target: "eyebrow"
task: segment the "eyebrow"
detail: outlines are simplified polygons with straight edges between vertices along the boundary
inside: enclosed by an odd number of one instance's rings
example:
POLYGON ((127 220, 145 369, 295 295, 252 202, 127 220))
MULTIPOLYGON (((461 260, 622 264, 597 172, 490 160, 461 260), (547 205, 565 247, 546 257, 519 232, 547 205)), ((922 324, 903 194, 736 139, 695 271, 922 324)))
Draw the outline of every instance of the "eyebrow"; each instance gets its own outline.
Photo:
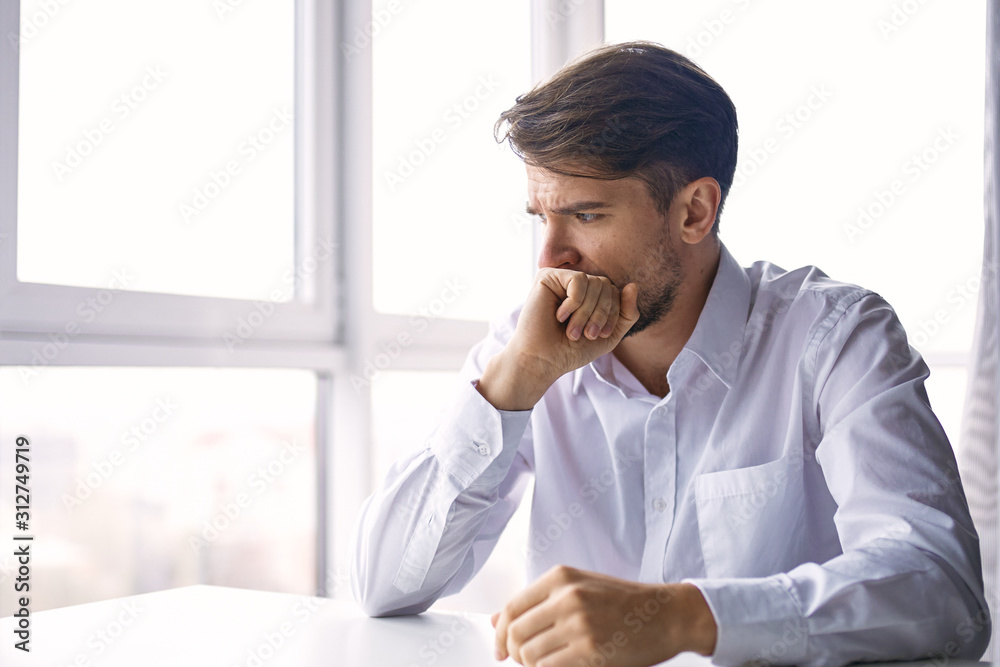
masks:
MULTIPOLYGON (((552 213, 559 215, 571 215, 585 211, 610 207, 610 204, 598 201, 581 201, 575 202, 562 207, 552 209, 552 213)), ((525 210, 528 215, 535 215, 539 213, 528 203, 525 210)))

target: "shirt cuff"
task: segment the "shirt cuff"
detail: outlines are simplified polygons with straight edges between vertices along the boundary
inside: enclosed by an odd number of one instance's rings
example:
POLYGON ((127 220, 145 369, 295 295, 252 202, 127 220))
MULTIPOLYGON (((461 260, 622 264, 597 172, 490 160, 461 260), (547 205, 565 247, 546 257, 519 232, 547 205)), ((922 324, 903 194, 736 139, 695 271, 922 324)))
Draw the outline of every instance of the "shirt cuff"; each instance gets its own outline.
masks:
POLYGON ((512 464, 532 411, 510 411, 498 410, 481 395, 476 387, 478 378, 461 388, 458 396, 441 421, 441 425, 431 438, 430 448, 446 471, 458 480, 463 489, 473 486, 497 486, 503 481, 512 464))
POLYGON ((712 658, 713 664, 725 666, 756 662, 767 664, 795 664, 802 661, 807 652, 808 628, 790 579, 785 573, 762 578, 743 578, 683 579, 683 583, 693 584, 703 593, 717 625, 717 642, 712 658))

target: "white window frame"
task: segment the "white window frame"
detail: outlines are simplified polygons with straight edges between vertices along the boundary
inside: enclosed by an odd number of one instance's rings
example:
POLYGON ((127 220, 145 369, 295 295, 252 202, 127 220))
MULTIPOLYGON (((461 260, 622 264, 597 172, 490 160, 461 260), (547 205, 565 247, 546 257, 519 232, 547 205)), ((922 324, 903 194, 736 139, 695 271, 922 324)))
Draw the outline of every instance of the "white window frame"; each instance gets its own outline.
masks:
MULTIPOLYGON (((311 303, 282 303, 252 337, 236 347, 226 345, 223 338, 253 306, 253 301, 123 291, 115 292, 115 304, 43 364, 55 366, 196 367, 304 368, 317 373, 317 594, 345 596, 344 561, 360 506, 371 490, 373 464, 370 391, 357 391, 350 376, 364 374, 364 363, 409 325, 409 317, 377 313, 373 306, 372 56, 370 48, 346 55, 356 28, 373 25, 370 0, 296 0, 296 267, 320 239, 335 239, 336 258, 321 264, 309 283, 296 285, 296 291, 312 297, 311 303)), ((0 366, 37 366, 41 351, 59 337, 78 305, 101 290, 16 281, 17 112, 18 52, 0 44, 0 178, 0 366)), ((532 79, 539 80, 603 40, 604 0, 531 0, 532 79)), ((450 371, 459 369, 470 347, 486 334, 487 323, 441 318, 430 322, 425 336, 393 365, 397 370, 450 371)), ((19 34, 19 1, 0 3, 0 35, 19 34)))
MULTIPOLYGON (((29 338, 33 335, 79 336, 81 340, 98 340, 104 336, 140 339, 164 338, 213 343, 236 331, 239 321, 254 311, 254 301, 120 290, 113 293, 114 307, 105 309, 91 322, 82 322, 77 309, 92 299, 108 299, 107 289, 23 282, 17 281, 17 188, 18 94, 19 62, 16 40, 6 40, 0 52, 0 128, 0 332, 29 338)), ((289 302, 267 302, 268 316, 253 331, 253 340, 335 344, 337 331, 336 292, 337 256, 315 263, 316 255, 327 252, 318 243, 336 244, 334 209, 337 193, 332 161, 338 147, 333 110, 337 91, 330 84, 334 64, 330 25, 319 20, 322 6, 330 3, 317 0, 296 0, 295 151, 295 299, 289 302)), ((0 6, 0 35, 19 35, 20 2, 12 1, 0 6)))
MULTIPOLYGON (((334 242, 335 256, 318 263, 314 272, 296 283, 296 294, 310 299, 275 305, 274 313, 239 345, 226 344, 225 336, 254 309, 254 301, 122 291, 114 292, 115 308, 104 311, 94 325, 68 336, 64 326, 79 319, 76 308, 88 298, 99 298, 101 290, 68 286, 22 283, 16 280, 17 216, 17 137, 19 52, 5 37, 0 50, 0 161, 0 366, 218 367, 294 368, 314 371, 317 376, 316 431, 317 483, 317 592, 325 595, 330 588, 330 547, 335 525, 343 526, 344 514, 331 512, 337 480, 349 480, 361 463, 345 457, 343 469, 334 465, 330 447, 336 432, 340 443, 367 439, 366 403, 350 392, 333 393, 337 384, 345 380, 348 356, 339 314, 346 287, 339 218, 350 206, 339 200, 344 179, 343 164, 349 164, 342 151, 346 125, 343 112, 344 86, 337 74, 348 69, 336 45, 342 43, 343 21, 339 4, 331 0, 296 0, 296 31, 295 268, 302 267, 320 240, 334 242), (331 417, 334 410, 346 417, 338 422, 331 417)), ((20 34, 20 2, 0 2, 0 36, 20 34)), ((354 140, 349 151, 355 155, 363 144, 354 140)))
MULTIPOLYGON (((531 77, 533 82, 546 79, 572 59, 600 45, 604 38, 604 0, 532 0, 530 17, 531 77)), ((485 336, 488 330, 487 322, 441 318, 428 323, 426 333, 421 335, 421 343, 412 345, 406 354, 393 361, 393 370, 448 371, 459 369, 471 347, 485 336)), ((409 328, 409 317, 372 312, 371 334, 364 358, 372 358, 393 341, 399 333, 409 328)), ((540 227, 534 225, 532 241, 532 257, 537 257, 541 248, 540 227)), ((371 285, 368 286, 365 303, 372 303, 371 285)), ((372 220, 372 213, 369 208, 366 218, 372 220)), ((364 256, 372 257, 370 246, 364 256)), ((371 275, 371 268, 367 267, 366 275, 371 275)))

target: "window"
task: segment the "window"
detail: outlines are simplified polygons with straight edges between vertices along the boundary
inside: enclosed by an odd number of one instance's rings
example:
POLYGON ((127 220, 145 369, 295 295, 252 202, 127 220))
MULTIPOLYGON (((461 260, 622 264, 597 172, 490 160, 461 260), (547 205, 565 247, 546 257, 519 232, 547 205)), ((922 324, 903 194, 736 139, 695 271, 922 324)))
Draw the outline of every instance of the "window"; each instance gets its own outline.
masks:
MULTIPOLYGON (((400 10, 373 39, 373 183, 374 305, 378 312, 400 314, 426 312, 433 317, 489 320, 520 303, 533 275, 531 221, 524 215, 525 173, 521 161, 493 139, 493 124, 517 95, 530 87, 529 3, 493 1, 472 6, 459 0, 434 0, 416 8, 399 3, 400 10), (435 298, 451 299, 441 313, 430 310, 435 298), (466 25, 487 23, 489 30, 468 30, 466 25)), ((372 10, 387 12, 390 3, 375 1, 372 10)))
POLYGON ((318 24, 315 3, 174 2, 138 5, 120 0, 99 0, 81 5, 24 0, 4 9, 13 47, 3 54, 4 90, 18 91, 0 101, 4 145, 19 147, 0 155, 4 186, 0 281, 0 324, 6 332, 47 333, 65 339, 95 335, 178 336, 226 341, 230 350, 251 339, 333 342, 337 242, 332 223, 333 189, 315 180, 331 171, 335 146, 317 142, 332 139, 332 100, 310 31, 318 24))
MULTIPOLYGON (((317 523, 316 376, 308 371, 271 369, 64 367, 50 369, 27 386, 14 368, 0 368, 0 439, 12 460, 14 438, 23 433, 29 437, 30 534, 35 535, 44 556, 33 562, 33 581, 42 582, 32 600, 36 610, 198 583, 312 594, 316 586, 317 523)), ((0 479, 0 513, 13 518, 15 497, 12 474, 0 479)), ((8 554, 0 558, 1 580, 16 573, 16 560, 8 554)), ((0 616, 14 613, 13 596, 0 597, 0 616)))
MULTIPOLYGON (((122 290, 247 299, 268 299, 276 281, 294 261, 295 14, 288 2, 246 5, 225 12, 205 2, 175 2, 158 10, 121 0, 97 0, 82 7, 24 3, 25 27, 44 16, 44 6, 59 12, 24 39, 20 53, 18 149, 18 281, 104 289, 117 267, 122 290)), ((292 282, 277 300, 292 299, 292 282)))
MULTIPOLYGON (((329 498, 332 385, 347 378, 336 303, 343 250, 335 217, 341 178, 332 168, 341 147, 339 89, 334 87, 341 25, 331 3, 309 0, 282 3, 194 2, 133 3, 109 0, 78 4, 26 0, 0 4, 0 90, 0 337, 0 441, 25 435, 32 441, 32 529, 52 557, 35 564, 46 585, 36 610, 191 583, 213 583, 306 593, 330 591, 328 544, 333 533, 329 498)), ((7 478, 0 506, 9 509, 13 494, 7 478)))

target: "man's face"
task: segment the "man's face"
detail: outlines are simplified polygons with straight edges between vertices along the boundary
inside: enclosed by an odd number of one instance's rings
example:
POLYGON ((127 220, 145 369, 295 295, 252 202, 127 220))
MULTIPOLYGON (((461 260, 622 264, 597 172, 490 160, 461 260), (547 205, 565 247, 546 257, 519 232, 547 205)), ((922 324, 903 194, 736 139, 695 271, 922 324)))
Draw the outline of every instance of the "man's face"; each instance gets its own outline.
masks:
POLYGON ((635 177, 613 181, 562 175, 528 165, 528 213, 539 215, 543 225, 544 243, 538 261, 539 268, 564 268, 607 277, 621 290, 630 282, 636 282, 639 288, 638 308, 641 316, 627 335, 632 335, 661 320, 670 310, 684 274, 671 230, 665 217, 659 213, 643 182, 635 177))

